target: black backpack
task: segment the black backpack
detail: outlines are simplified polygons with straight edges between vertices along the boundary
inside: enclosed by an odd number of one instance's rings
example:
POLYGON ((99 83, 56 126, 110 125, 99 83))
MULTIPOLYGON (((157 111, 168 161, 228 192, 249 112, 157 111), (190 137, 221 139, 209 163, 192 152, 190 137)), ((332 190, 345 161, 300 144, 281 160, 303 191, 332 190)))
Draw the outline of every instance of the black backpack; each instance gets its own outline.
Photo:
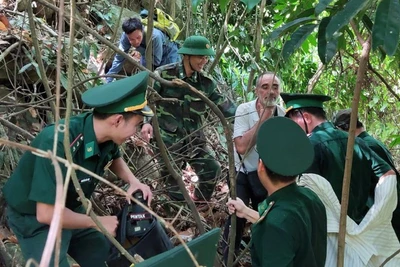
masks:
MULTIPOLYGON (((161 224, 153 216, 138 205, 132 202, 132 204, 126 204, 117 216, 119 221, 119 225, 117 229, 116 239, 128 252, 132 256, 136 254, 140 255, 144 260, 173 248, 173 245, 161 224)), ((132 264, 120 253, 116 247, 111 244, 110 254, 106 264, 110 267, 127 267, 132 264)), ((133 196, 144 204, 147 204, 143 197, 142 192, 138 190, 133 196)))

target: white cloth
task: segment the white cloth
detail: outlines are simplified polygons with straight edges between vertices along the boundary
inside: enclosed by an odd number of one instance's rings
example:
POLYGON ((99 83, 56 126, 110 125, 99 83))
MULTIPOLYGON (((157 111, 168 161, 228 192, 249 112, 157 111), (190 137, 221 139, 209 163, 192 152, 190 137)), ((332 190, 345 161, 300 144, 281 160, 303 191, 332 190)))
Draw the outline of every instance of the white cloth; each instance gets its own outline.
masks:
MULTIPOLYGON (((239 137, 252 128, 259 120, 259 116, 256 109, 256 100, 244 103, 239 105, 236 111, 235 117, 233 138, 239 137)), ((254 147, 253 147, 248 151, 247 156, 241 155, 242 159, 247 171, 249 172, 257 170, 259 156, 254 147)), ((235 157, 235 166, 236 170, 244 172, 241 165, 241 161, 238 156, 237 152, 235 147, 234 159, 235 157)), ((277 105, 278 116, 285 116, 285 110, 281 106, 277 105)))
MULTIPOLYGON (((396 175, 390 175, 380 179, 375 189, 375 202, 359 225, 356 224, 351 218, 347 216, 347 220, 345 248, 345 258, 344 265, 349 267, 380 266, 381 263, 400 248, 400 244, 398 240, 391 224, 392 214, 397 204, 396 179, 396 175)), ((314 191, 319 197, 325 206, 327 215, 327 227, 328 234, 327 257, 325 266, 330 267, 337 266, 337 259, 338 239, 340 216, 340 204, 329 182, 321 176, 314 174, 303 174, 298 182, 299 186, 304 186, 314 191)), ((388 262, 385 266, 400 266, 400 255, 398 255, 388 262)))

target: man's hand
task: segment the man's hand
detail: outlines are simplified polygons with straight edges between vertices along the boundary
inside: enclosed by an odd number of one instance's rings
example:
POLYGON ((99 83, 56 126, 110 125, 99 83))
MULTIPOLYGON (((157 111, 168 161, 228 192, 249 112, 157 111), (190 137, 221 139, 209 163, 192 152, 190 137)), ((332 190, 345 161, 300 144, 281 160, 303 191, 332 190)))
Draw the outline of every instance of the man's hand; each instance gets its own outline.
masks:
POLYGON ((268 107, 257 109, 260 119, 261 122, 265 121, 270 118, 273 117, 276 107, 277 106, 270 106, 268 107))
POLYGON ((135 51, 132 52, 131 55, 135 60, 140 60, 141 56, 140 52, 139 52, 135 50, 135 51))
POLYGON ((236 214, 236 216, 240 218, 245 218, 246 214, 247 214, 246 212, 248 208, 240 198, 236 198, 236 200, 233 200, 229 198, 229 200, 227 203, 228 210, 229 214, 237 213, 236 214))
POLYGON ((153 128, 151 124, 149 123, 144 123, 141 129, 141 137, 144 141, 148 143, 153 136, 153 128))
MULTIPOLYGON (((116 232, 118 225, 118 220, 116 216, 100 216, 98 217, 97 217, 99 221, 107 231, 109 233, 114 237, 116 236, 116 232)), ((100 231, 100 230, 97 226, 94 228, 100 231)))
POLYGON ((275 103, 273 99, 269 98, 267 98, 263 100, 265 101, 257 101, 256 108, 261 122, 265 121, 270 118, 273 117, 276 107, 276 105, 271 103, 275 103))
POLYGON ((151 203, 152 197, 152 193, 150 187, 145 184, 141 183, 140 181, 136 179, 136 181, 130 183, 130 185, 127 191, 128 197, 127 195, 127 199, 128 203, 131 203, 131 200, 129 196, 131 196, 135 191, 140 190, 143 192, 143 198, 147 201, 149 208, 151 203))

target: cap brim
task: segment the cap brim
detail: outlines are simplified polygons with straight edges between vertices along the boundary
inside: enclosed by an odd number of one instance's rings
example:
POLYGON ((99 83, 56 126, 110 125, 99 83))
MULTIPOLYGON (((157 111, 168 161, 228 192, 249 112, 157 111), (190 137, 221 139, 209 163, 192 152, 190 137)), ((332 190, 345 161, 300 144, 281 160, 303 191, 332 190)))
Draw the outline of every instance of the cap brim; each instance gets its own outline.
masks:
POLYGON ((134 111, 134 112, 146 117, 153 117, 154 115, 153 111, 152 110, 149 106, 145 105, 142 109, 134 111))

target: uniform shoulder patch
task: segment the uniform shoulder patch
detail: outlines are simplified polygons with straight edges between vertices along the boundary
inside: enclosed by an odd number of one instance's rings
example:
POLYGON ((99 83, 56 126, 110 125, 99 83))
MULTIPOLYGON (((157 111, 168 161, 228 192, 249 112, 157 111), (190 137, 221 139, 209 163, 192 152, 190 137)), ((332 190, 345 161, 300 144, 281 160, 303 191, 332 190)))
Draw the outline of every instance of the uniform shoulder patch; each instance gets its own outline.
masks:
POLYGON ((73 156, 77 151, 78 151, 80 147, 83 143, 83 134, 81 133, 76 137, 75 138, 72 142, 71 141, 70 148, 73 156))

